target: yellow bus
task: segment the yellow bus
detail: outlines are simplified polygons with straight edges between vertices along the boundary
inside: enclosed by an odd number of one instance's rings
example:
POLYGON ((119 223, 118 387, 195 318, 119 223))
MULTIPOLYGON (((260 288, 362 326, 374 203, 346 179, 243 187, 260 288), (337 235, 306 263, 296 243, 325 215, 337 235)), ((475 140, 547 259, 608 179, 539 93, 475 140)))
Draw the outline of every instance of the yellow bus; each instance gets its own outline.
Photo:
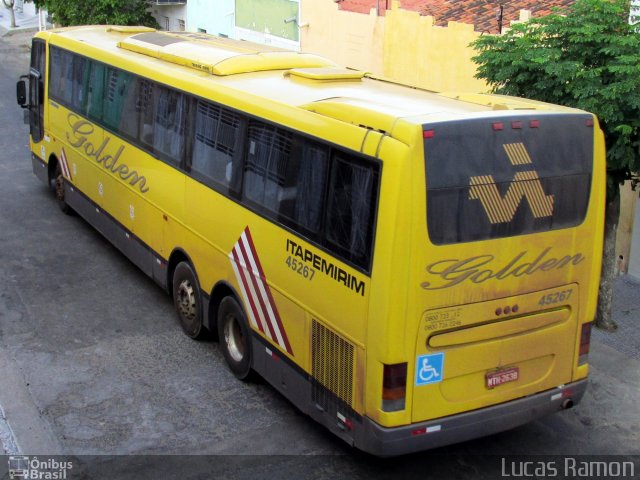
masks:
POLYGON ((321 57, 202 34, 162 32, 140 27, 86 26, 38 33, 33 41, 30 73, 17 84, 18 102, 29 111, 32 160, 35 174, 54 191, 62 211, 79 214, 172 295, 182 330, 193 339, 214 332, 231 371, 242 380, 256 372, 300 409, 351 445, 376 455, 389 456, 440 446, 508 429, 577 403, 587 386, 590 331, 595 311, 601 263, 605 168, 603 135, 593 114, 522 99, 491 95, 431 92, 405 86, 337 65, 321 57))

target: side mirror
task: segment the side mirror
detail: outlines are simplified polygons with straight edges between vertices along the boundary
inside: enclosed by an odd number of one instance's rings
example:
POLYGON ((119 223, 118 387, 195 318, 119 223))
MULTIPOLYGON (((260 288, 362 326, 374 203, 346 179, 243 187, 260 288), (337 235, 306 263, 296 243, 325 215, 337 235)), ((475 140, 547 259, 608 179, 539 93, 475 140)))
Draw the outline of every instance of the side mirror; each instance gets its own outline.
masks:
POLYGON ((26 76, 22 76, 18 82, 16 86, 17 102, 22 108, 28 108, 27 101, 27 84, 25 80, 26 76))

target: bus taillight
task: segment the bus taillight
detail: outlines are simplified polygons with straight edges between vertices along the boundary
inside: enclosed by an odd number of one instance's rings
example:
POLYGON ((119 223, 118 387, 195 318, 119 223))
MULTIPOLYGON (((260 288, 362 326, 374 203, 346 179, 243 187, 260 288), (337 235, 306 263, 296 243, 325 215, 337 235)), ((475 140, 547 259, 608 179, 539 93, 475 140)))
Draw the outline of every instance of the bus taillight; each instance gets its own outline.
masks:
POLYGON ((589 322, 582 325, 580 344, 579 354, 578 365, 582 365, 587 363, 588 359, 588 355, 590 347, 590 343, 591 333, 593 322, 589 322))
POLYGON ((401 364, 384 365, 383 376, 382 410, 389 412, 403 410, 405 406, 407 371, 407 363, 399 363, 401 364))

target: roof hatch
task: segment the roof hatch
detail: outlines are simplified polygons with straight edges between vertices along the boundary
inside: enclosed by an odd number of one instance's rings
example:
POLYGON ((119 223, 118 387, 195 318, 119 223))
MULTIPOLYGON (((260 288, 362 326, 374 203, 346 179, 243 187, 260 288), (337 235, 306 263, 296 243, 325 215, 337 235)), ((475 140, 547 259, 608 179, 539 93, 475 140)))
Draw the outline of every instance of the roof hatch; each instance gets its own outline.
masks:
POLYGON ((337 68, 298 68, 292 69, 286 74, 296 77, 313 80, 326 81, 362 80, 366 72, 344 68, 337 68))
POLYGON ((222 38, 211 35, 197 33, 174 33, 153 31, 134 35, 118 43, 119 48, 146 55, 176 64, 221 76, 261 71, 323 68, 336 66, 333 62, 316 55, 288 51, 253 43, 222 38))

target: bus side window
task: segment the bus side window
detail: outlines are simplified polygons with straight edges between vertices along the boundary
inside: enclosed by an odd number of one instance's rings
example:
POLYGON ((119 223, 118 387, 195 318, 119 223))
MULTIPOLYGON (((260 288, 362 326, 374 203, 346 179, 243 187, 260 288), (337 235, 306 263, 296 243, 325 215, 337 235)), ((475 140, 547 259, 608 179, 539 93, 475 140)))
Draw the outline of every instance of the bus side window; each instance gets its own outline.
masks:
POLYGON ((101 122, 104 97, 105 70, 105 66, 98 62, 92 61, 88 81, 88 87, 86 90, 86 103, 84 107, 83 112, 87 117, 97 122, 101 122))
POLYGON ((70 106, 72 97, 73 55, 69 52, 52 46, 50 49, 51 62, 50 75, 50 96, 62 103, 70 106))
POLYGON ((103 123, 110 129, 115 132, 120 132, 121 117, 122 117, 125 104, 127 101, 130 86, 133 82, 134 75, 108 66, 106 73, 104 106, 103 107, 103 123))
POLYGON ((76 111, 82 111, 83 104, 86 104, 86 97, 88 88, 89 68, 88 60, 86 58, 72 54, 72 66, 70 70, 71 76, 70 80, 71 88, 71 99, 69 106, 76 111))
POLYGON ((324 201, 327 179, 329 152, 329 148, 298 136, 295 141, 293 154, 284 182, 285 192, 282 196, 279 213, 281 218, 287 223, 291 223, 298 230, 310 232, 314 238, 321 228, 324 201))
POLYGON ((158 154, 162 158, 175 165, 180 165, 182 158, 184 149, 185 127, 188 105, 187 99, 183 93, 164 87, 156 85, 154 98, 155 102, 155 109, 153 135, 153 144, 154 152, 158 154))
POLYGON ((294 134, 257 121, 250 121, 248 129, 248 143, 243 175, 243 200, 247 200, 269 211, 273 217, 278 215, 280 208, 280 202, 288 198, 297 195, 295 191, 285 186, 286 172, 291 158, 292 138, 294 134))
POLYGON ((240 116, 228 110, 198 98, 195 109, 194 134, 191 161, 191 172, 213 188, 227 194, 232 181, 234 160, 237 156, 242 138, 240 134, 241 126, 241 120, 240 116))
POLYGON ((158 90, 153 82, 139 77, 138 82, 138 90, 136 100, 136 112, 140 122, 139 131, 139 138, 142 145, 149 150, 153 150, 154 137, 155 96, 158 90))
POLYGON ((328 204, 326 222, 326 241, 347 259, 364 268, 368 268, 371 252, 375 206, 377 199, 378 177, 376 165, 364 163, 351 158, 346 154, 339 152, 334 155, 328 196, 328 204))

